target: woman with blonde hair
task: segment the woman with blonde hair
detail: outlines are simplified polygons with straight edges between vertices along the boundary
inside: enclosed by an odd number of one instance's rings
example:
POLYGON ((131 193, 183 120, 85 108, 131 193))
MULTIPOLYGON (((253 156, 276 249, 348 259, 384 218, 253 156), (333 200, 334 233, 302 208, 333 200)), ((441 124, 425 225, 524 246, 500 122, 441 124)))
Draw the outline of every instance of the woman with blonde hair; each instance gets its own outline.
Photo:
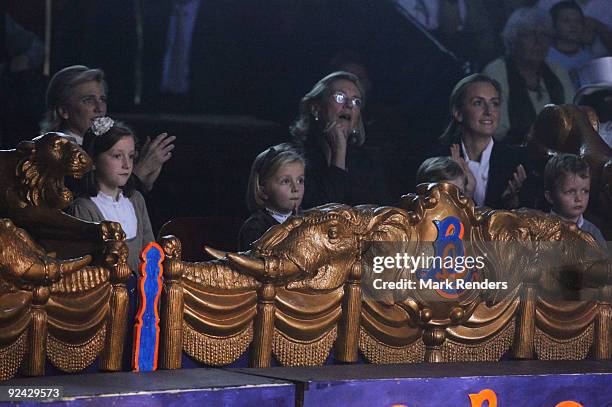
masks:
POLYGON ((493 137, 499 125, 502 103, 500 84, 495 80, 483 74, 473 74, 458 82, 451 93, 450 101, 451 121, 440 139, 448 154, 449 148, 452 157, 461 165, 469 180, 468 184, 475 184, 471 197, 478 206, 485 205, 494 208, 515 208, 521 205, 519 193, 527 176, 525 169, 528 160, 524 148, 507 145, 494 141, 493 137))
POLYGON ((306 160, 306 189, 303 206, 307 208, 332 202, 352 205, 363 204, 383 204, 386 200, 384 177, 380 165, 377 165, 370 152, 364 148, 366 137, 361 113, 366 101, 365 92, 358 78, 350 72, 337 71, 321 79, 301 100, 297 119, 290 130, 295 142, 303 147, 306 160))

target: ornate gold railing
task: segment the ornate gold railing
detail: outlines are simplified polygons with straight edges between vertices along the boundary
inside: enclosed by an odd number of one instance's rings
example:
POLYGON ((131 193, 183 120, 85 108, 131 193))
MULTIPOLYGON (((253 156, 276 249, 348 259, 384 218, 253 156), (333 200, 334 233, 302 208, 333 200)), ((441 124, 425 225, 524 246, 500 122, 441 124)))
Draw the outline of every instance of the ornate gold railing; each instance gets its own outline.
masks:
POLYGON ((371 363, 395 363, 455 361, 497 361, 507 352, 520 359, 610 359, 610 285, 612 281, 611 265, 593 239, 570 224, 536 211, 480 211, 451 184, 432 185, 419 187, 419 195, 406 197, 399 208, 348 207, 337 204, 321 207, 271 229, 255 245, 251 252, 235 254, 208 250, 218 260, 196 263, 181 261, 180 241, 172 236, 162 238, 161 244, 166 254, 164 295, 162 301, 161 368, 180 368, 182 351, 201 363, 218 366, 233 363, 250 347, 250 366, 269 367, 273 359, 286 366, 321 365, 332 354, 339 361, 356 362, 360 353, 371 363), (409 250, 422 250, 436 240, 436 224, 450 217, 461 223, 465 241, 476 247, 502 241, 506 246, 488 248, 487 266, 480 277, 509 282, 508 290, 466 292, 454 300, 436 302, 430 293, 417 291, 403 298, 375 298, 371 293, 373 275, 365 258, 373 242, 401 242, 409 250), (558 290, 570 278, 582 281, 581 299, 569 300, 559 297, 558 290), (554 256, 567 257, 559 267, 546 267, 550 241, 561 246, 554 256))

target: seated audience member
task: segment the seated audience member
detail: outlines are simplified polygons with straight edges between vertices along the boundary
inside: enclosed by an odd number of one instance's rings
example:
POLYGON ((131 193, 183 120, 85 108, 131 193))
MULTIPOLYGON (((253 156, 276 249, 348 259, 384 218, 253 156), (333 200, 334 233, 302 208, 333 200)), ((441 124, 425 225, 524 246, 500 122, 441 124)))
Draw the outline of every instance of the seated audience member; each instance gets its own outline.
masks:
POLYGON ((581 86, 577 92, 574 102, 579 105, 589 106, 595 110, 599 120, 598 133, 607 144, 612 148, 612 56, 593 60, 582 68, 579 72, 579 79, 581 86))
POLYGON ((569 74, 575 86, 579 86, 576 70, 594 57, 593 53, 589 49, 584 46, 583 41, 585 27, 584 16, 580 7, 575 1, 561 1, 551 8, 550 12, 555 30, 555 35, 553 43, 549 50, 547 60, 564 68, 569 74))
POLYGON ((148 243, 155 240, 144 199, 140 193, 134 190, 131 175, 134 167, 135 149, 135 136, 131 130, 107 117, 94 119, 91 128, 86 132, 83 147, 93 160, 94 168, 82 181, 82 192, 80 197, 76 199, 70 209, 71 214, 81 219, 98 222, 106 220, 120 223, 126 235, 126 240, 129 250, 128 264, 135 273, 138 269, 140 253, 148 243))
POLYGON ((576 223, 579 228, 591 234, 600 245, 606 247, 605 239, 599 229, 593 224, 584 218, 583 215, 589 203, 590 180, 590 171, 588 163, 585 159, 573 154, 558 154, 549 160, 545 168, 545 198, 552 207, 551 213, 555 214, 568 221, 576 223))
POLYGON ((304 202, 304 207, 308 208, 332 202, 351 205, 364 204, 383 204, 386 199, 386 189, 382 169, 363 146, 366 138, 361 112, 365 104, 365 93, 358 78, 351 73, 340 71, 331 74, 320 80, 301 100, 297 119, 290 129, 294 141, 303 147, 306 161, 306 184, 304 202))
POLYGON ((505 101, 500 111, 501 117, 495 136, 496 140, 516 144, 523 144, 538 113, 549 103, 559 104, 571 103, 574 95, 574 88, 568 74, 564 69, 546 61, 553 32, 550 16, 541 10, 534 8, 521 8, 514 11, 508 20, 502 33, 506 52, 505 56, 492 62, 484 68, 483 73, 498 81, 501 85, 501 98, 505 101))
MULTIPOLYGON (((51 79, 48 85, 46 99, 47 111, 41 125, 41 132, 60 132, 73 139, 77 144, 82 145, 84 135, 92 124, 94 119, 105 116, 107 112, 106 84, 104 80, 104 73, 98 69, 93 69, 80 65, 73 65, 58 71, 51 79)), ((151 190, 155 181, 160 174, 163 164, 170 159, 174 148, 173 142, 176 137, 162 133, 152 140, 147 138, 140 152, 137 163, 134 168, 134 174, 140 182, 139 189, 146 193, 151 190)))
POLYGON ((282 223, 290 216, 297 213, 300 209, 304 193, 304 179, 305 161, 300 152, 292 145, 288 143, 283 143, 272 147, 259 154, 253 162, 248 184, 246 197, 247 205, 251 215, 242 226, 239 233, 239 250, 244 251, 251 249, 251 244, 267 231, 271 227, 282 223))
POLYGON ((449 148, 452 158, 463 166, 468 178, 474 177, 475 183, 472 196, 466 189, 466 192, 475 202, 478 207, 484 205, 494 208, 515 208, 521 205, 519 194, 527 177, 525 169, 527 158, 523 148, 495 142, 493 138, 499 123, 502 106, 501 87, 497 81, 481 74, 473 74, 459 81, 451 93, 450 99, 451 121, 440 139, 447 152, 449 148))
MULTIPOLYGON (((581 9, 584 15, 585 29, 583 32, 582 44, 586 47, 593 53, 594 57, 601 57, 609 55, 612 50, 612 10, 609 6, 609 0, 576 0, 575 2, 581 9)), ((564 0, 538 0, 536 6, 544 11, 549 12, 553 6, 564 0)))
POLYGON ((444 182, 452 184, 458 187, 461 192, 470 196, 473 194, 474 182, 473 176, 470 180, 461 165, 451 157, 440 156, 426 159, 420 166, 417 171, 416 178, 416 184, 444 182))

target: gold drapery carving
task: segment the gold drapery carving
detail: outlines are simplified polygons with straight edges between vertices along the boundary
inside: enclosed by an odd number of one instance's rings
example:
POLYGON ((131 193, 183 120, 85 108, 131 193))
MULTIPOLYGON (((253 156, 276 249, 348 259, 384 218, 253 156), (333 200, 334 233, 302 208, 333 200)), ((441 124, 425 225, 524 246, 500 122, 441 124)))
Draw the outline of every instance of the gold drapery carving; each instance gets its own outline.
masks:
POLYGON ((7 346, 0 348, 0 380, 7 380, 13 377, 17 372, 24 358, 26 352, 27 342, 27 331, 24 330, 18 338, 12 343, 7 346))
MULTIPOLYGON (((592 289, 612 283, 612 266, 602 258, 594 240, 574 225, 533 210, 499 211, 478 208, 450 184, 419 185, 416 195, 404 198, 401 208, 363 206, 353 207, 331 204, 316 208, 271 229, 256 242, 249 253, 229 253, 206 249, 217 261, 187 264, 180 260, 180 244, 167 237, 170 252, 176 253, 168 265, 176 269, 168 285, 181 292, 174 297, 172 309, 185 309, 179 316, 186 335, 217 339, 237 337, 252 322, 251 366, 268 367, 273 354, 282 365, 312 365, 324 363, 336 338, 339 343, 335 355, 353 362, 356 339, 364 356, 373 363, 497 360, 512 347, 518 357, 532 358, 535 351, 548 356, 547 347, 574 346, 582 356, 588 340, 593 341, 593 324, 596 319, 600 331, 609 325, 609 302, 588 299, 576 305, 544 298, 560 286, 576 289, 567 283, 579 281, 592 289), (507 282, 508 288, 472 290, 441 300, 436 291, 423 289, 374 297, 367 287, 377 277, 363 257, 375 252, 373 242, 399 242, 411 255, 429 249, 438 237, 440 222, 462 231, 462 238, 471 254, 488 254, 484 268, 474 275, 480 280, 507 282), (552 258, 558 261, 554 267, 546 267, 552 258)), ((598 332, 599 358, 605 358, 608 338, 604 332, 598 332)), ((394 269, 390 275, 395 279, 402 270, 394 269)), ((234 355, 218 362, 230 362, 234 355)))
POLYGON ((442 344, 441 349, 442 357, 445 362, 456 362, 497 361, 511 348, 515 332, 515 322, 513 318, 498 332, 488 339, 471 341, 473 343, 462 343, 449 338, 442 344))
POLYGON ((403 346, 392 346, 384 344, 369 334, 362 328, 360 331, 359 348, 368 361, 375 364, 410 363, 423 363, 425 355, 425 345, 419 338, 410 344, 403 346))
POLYGON ((310 341, 301 341, 288 337, 283 333, 277 329, 274 330, 273 344, 272 346, 274 355, 281 365, 286 366, 304 366, 323 365, 330 353, 330 351, 337 337, 337 329, 334 327, 323 335, 310 341))
POLYGON ((256 312, 257 298, 255 291, 246 291, 242 290, 225 292, 217 288, 212 288, 204 281, 191 278, 195 274, 190 274, 190 278, 182 279, 184 308, 183 333, 183 350, 190 356, 202 363, 215 366, 222 366, 232 363, 242 355, 253 339, 253 321, 256 312))
POLYGON ((534 346, 538 359, 545 360, 581 360, 586 358, 593 342, 594 326, 590 324, 576 336, 562 339, 554 337, 536 328, 534 338, 534 346))
POLYGON ((325 361, 337 336, 336 326, 342 312, 341 305, 344 292, 343 286, 331 291, 298 291, 282 288, 277 290, 275 300, 275 325, 272 348, 273 353, 282 365, 287 366, 320 365, 325 361))
POLYGON ((47 356, 49 360, 54 366, 63 371, 70 372, 76 372, 84 369, 93 363, 103 349, 106 337, 106 325, 103 325, 101 329, 96 332, 93 336, 81 343, 68 343, 58 339, 51 335, 47 336, 47 356))
POLYGON ((238 359, 247 349, 253 338, 253 333, 252 324, 249 324, 244 330, 229 336, 216 337, 199 332, 193 328, 185 321, 183 336, 184 340, 183 349, 187 354, 201 363, 214 366, 222 366, 230 364, 238 359))

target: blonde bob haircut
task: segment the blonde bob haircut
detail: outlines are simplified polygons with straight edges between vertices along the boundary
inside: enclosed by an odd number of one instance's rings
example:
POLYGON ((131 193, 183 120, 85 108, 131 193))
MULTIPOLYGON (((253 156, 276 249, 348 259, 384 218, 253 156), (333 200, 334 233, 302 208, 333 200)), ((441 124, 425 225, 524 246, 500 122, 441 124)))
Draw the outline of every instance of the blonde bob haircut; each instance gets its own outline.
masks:
POLYGON ((305 166, 305 159, 300 149, 292 143, 283 143, 271 147, 260 153, 255 159, 252 165, 247 188, 246 201, 248 209, 252 213, 265 208, 265 203, 263 199, 263 194, 262 187, 282 166, 293 163, 298 162, 305 166))

